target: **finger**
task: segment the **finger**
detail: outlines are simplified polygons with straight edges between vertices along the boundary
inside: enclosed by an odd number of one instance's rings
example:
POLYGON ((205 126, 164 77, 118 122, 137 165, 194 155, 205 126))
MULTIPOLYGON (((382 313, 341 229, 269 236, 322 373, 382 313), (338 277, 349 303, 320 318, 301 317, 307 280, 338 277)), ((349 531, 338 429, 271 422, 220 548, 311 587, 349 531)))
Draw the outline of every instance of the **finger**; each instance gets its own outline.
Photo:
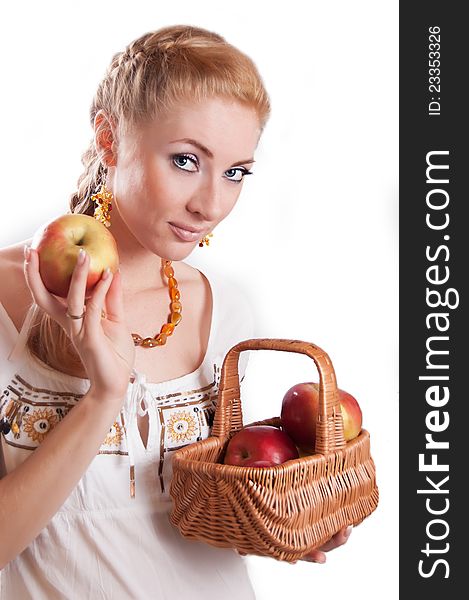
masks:
POLYGON ((125 321, 122 288, 121 273, 119 269, 114 275, 108 292, 105 298, 105 304, 106 318, 112 321, 121 322, 125 321))
POLYGON ((338 532, 329 540, 325 544, 320 547, 320 550, 327 552, 340 546, 346 543, 353 527, 344 527, 338 532))
MULTIPOLYGON (((85 297, 90 257, 82 248, 79 254, 73 271, 67 296, 67 308, 64 312, 65 316, 67 311, 71 315, 81 315, 85 309, 85 297)), ((74 319, 70 318, 69 328, 75 336, 80 332, 83 325, 84 319, 74 319)))
POLYGON ((58 301, 45 287, 39 272, 39 257, 35 249, 31 248, 29 258, 26 258, 26 251, 25 254, 25 261, 23 267, 25 279, 35 303, 61 325, 64 326, 64 320, 63 316, 64 312, 62 305, 58 301))
POLYGON ((322 564, 326 562, 326 557, 325 553, 321 550, 320 549, 316 549, 311 551, 306 555, 302 557, 303 558, 301 559, 309 562, 313 562, 322 564))
POLYGON ((102 274, 101 278, 96 285, 93 291, 93 293, 86 305, 86 326, 96 327, 101 323, 102 315, 102 311, 104 307, 106 295, 113 281, 113 273, 107 268, 102 274))
POLYGON ((326 562, 326 557, 325 553, 338 547, 346 543, 350 535, 352 530, 352 526, 342 528, 342 529, 333 536, 324 544, 318 548, 311 551, 301 559, 306 561, 322 563, 326 562))

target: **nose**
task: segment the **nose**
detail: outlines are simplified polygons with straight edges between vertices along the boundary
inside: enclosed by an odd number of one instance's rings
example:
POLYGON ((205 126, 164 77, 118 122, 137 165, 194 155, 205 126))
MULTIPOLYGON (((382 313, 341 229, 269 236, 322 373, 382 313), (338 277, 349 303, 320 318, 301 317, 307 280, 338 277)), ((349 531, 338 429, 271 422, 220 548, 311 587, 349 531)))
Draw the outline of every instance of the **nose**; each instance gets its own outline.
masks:
POLYGON ((225 210, 226 198, 223 197, 223 192, 222 187, 223 181, 220 181, 215 178, 209 178, 204 182, 195 190, 187 204, 187 208, 191 213, 198 214, 201 221, 203 220, 208 223, 217 223, 223 218, 225 210))

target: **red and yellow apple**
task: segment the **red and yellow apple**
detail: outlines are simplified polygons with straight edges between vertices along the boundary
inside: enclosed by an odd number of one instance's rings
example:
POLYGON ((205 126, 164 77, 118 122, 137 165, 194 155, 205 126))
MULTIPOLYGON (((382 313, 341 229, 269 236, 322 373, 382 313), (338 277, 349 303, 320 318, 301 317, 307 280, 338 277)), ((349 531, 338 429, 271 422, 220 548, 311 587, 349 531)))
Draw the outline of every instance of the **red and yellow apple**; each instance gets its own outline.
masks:
POLYGON ((224 464, 240 466, 263 467, 273 466, 299 457, 298 451, 295 445, 288 435, 283 431, 276 427, 265 425, 246 426, 234 435, 228 443, 224 459, 224 464))
MULTIPOLYGON (((285 394, 282 402, 281 419, 281 426, 300 449, 310 453, 314 453, 316 440, 316 424, 318 419, 319 401, 319 383, 307 382, 294 385, 285 394)), ((338 389, 338 393, 344 427, 344 437, 347 442, 359 435, 362 425, 362 412, 356 399, 346 391, 338 389)))
POLYGON ((103 272, 108 266, 113 273, 117 271, 119 264, 119 259, 116 241, 106 226, 91 216, 82 214, 65 214, 48 222, 40 227, 35 233, 32 240, 31 247, 37 250, 39 258, 39 271, 45 287, 53 294, 62 298, 67 297, 73 271, 75 267, 80 249, 84 249, 90 258, 86 287, 85 298, 89 298, 94 287, 100 279, 103 272))

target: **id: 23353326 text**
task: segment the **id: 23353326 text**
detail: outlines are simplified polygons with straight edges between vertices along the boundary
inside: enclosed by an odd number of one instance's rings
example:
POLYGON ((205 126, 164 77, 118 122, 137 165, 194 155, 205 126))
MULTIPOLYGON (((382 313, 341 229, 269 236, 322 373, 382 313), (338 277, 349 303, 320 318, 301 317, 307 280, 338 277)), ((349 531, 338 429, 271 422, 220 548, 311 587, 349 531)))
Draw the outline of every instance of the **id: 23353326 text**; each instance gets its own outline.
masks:
POLYGON ((441 64, 441 56, 440 52, 441 48, 440 31, 440 26, 429 27, 428 44, 428 89, 430 96, 430 100, 428 106, 428 114, 431 116, 439 116, 441 109, 440 95, 441 89, 441 72, 440 68, 441 64))

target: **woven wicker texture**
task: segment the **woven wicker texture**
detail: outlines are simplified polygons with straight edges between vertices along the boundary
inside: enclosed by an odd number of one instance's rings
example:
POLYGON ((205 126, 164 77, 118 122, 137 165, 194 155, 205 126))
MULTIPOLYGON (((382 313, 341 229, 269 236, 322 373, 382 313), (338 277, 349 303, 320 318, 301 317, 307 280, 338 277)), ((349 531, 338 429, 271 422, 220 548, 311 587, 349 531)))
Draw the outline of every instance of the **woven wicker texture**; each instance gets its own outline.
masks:
MULTIPOLYGON (((324 543, 343 526, 356 525, 376 509, 378 498, 374 463, 371 457, 369 433, 363 429, 358 437, 346 443, 344 439, 342 419, 334 369, 326 352, 314 344, 297 340, 258 338, 243 341, 232 347, 225 356, 222 368, 218 400, 211 437, 177 450, 173 456, 173 476, 170 491, 173 502, 170 520, 186 538, 200 540, 218 547, 232 547, 241 552, 293 562, 324 543), (264 468, 242 467, 222 464, 229 439, 243 427, 238 368, 239 353, 247 350, 274 350, 301 353, 313 358, 319 373, 319 408, 315 454, 288 461, 280 465, 264 468)), ((274 417, 250 424, 280 426, 280 417, 274 417)))

